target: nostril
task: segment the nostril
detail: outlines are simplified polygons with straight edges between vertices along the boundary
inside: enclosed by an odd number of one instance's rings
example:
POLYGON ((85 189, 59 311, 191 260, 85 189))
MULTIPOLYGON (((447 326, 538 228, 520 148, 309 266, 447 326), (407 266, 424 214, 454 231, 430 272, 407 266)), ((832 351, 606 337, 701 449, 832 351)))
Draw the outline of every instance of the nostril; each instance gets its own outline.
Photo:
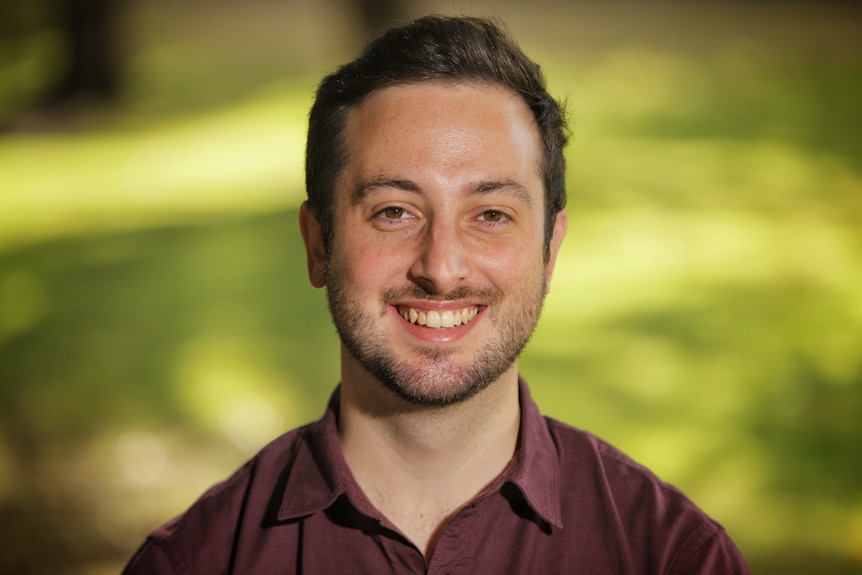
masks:
POLYGON ((458 237, 457 232, 437 229, 429 231, 425 239, 421 254, 417 258, 411 270, 411 279, 431 293, 446 293, 466 279, 468 270, 468 259, 469 255, 458 237))

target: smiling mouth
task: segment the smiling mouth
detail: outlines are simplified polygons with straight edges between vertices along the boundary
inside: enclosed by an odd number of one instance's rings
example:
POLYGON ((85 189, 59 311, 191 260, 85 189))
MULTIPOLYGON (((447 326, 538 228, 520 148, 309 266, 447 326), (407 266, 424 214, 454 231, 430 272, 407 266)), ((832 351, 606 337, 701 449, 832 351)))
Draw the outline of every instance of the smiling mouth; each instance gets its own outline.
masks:
POLYGON ((472 306, 457 310, 448 310, 440 312, 434 310, 428 311, 417 310, 414 308, 398 308, 400 315, 407 321, 413 324, 422 326, 433 329, 443 329, 456 327, 469 323, 478 314, 479 310, 476 306, 472 306))

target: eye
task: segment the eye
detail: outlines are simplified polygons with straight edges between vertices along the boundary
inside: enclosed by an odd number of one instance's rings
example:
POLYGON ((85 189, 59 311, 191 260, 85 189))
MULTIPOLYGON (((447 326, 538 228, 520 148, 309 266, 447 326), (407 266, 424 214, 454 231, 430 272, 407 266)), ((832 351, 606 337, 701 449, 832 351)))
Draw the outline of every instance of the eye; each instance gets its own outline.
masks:
POLYGON ((398 206, 386 206, 375 212, 372 219, 375 220, 380 224, 388 224, 401 223, 414 217, 413 213, 407 210, 406 208, 398 206))
POLYGON ((498 210, 484 210, 477 218, 478 220, 487 222, 492 223, 500 223, 505 221, 510 218, 503 212, 498 210))
POLYGON ((390 219, 401 219, 409 216, 408 212, 404 208, 392 206, 383 209, 378 213, 384 217, 390 219))

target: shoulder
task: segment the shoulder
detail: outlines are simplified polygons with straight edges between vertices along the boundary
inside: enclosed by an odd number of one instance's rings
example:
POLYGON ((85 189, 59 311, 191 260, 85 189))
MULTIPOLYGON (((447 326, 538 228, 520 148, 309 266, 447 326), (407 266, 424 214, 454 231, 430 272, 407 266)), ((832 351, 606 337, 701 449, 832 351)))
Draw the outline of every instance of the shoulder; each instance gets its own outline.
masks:
POLYGON ((143 574, 220 573, 229 562, 234 538, 250 508, 256 508, 258 518, 272 503, 278 492, 278 488, 291 468, 299 446, 305 439, 308 425, 282 435, 269 444, 228 478, 210 488, 182 514, 172 519, 152 532, 126 568, 123 575, 143 574))
POLYGON ((561 500, 565 523, 588 521, 589 528, 617 546, 612 552, 627 555, 635 565, 652 564, 657 573, 749 573, 744 560, 722 526, 710 517, 677 488, 661 480, 650 470, 610 444, 587 432, 547 417, 546 423, 557 448, 561 471, 561 500))
POLYGON ((267 500, 273 495, 275 489, 284 480, 284 476, 291 468, 299 446, 304 441, 308 425, 286 433, 273 441, 266 446, 227 479, 211 487, 182 515, 170 522, 156 533, 173 533, 184 527, 186 523, 191 524, 196 530, 217 529, 219 525, 234 525, 245 508, 262 497, 267 500))
POLYGON ((568 486, 583 489, 589 485, 606 490, 622 500, 633 498, 643 503, 643 497, 677 501, 681 504, 694 506, 677 488, 661 480, 650 470, 610 444, 590 433, 553 419, 546 416, 545 421, 556 446, 563 476, 562 480, 564 488, 568 486), (598 478, 603 480, 596 486, 598 478))

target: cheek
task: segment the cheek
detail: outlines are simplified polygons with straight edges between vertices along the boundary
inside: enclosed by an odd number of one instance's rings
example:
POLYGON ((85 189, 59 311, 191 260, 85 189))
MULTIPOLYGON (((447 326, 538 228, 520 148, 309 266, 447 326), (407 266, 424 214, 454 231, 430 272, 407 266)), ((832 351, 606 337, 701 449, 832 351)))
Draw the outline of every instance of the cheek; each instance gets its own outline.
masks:
POLYGON ((542 243, 537 241, 508 241, 487 242, 480 246, 474 246, 469 249, 470 256, 478 269, 482 269, 486 274, 499 279, 508 278, 515 282, 521 281, 530 274, 544 269, 544 247, 542 243))
POLYGON ((332 257, 332 267, 334 272, 343 274, 345 280, 358 290, 380 289, 387 283, 400 276, 404 276, 405 263, 408 259, 405 254, 404 245, 388 245, 379 241, 368 241, 359 234, 355 234, 350 241, 344 243, 336 242, 332 257))

